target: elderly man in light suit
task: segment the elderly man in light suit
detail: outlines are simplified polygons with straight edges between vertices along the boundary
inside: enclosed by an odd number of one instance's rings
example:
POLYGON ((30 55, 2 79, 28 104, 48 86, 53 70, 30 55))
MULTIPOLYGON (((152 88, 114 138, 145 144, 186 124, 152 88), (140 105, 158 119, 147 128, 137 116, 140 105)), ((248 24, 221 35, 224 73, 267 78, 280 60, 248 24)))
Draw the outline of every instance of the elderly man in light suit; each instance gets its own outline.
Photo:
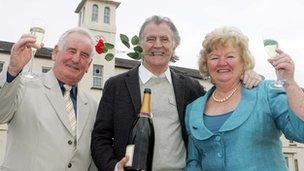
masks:
POLYGON ((59 40, 52 53, 52 58, 54 61, 53 69, 47 73, 33 79, 26 79, 21 76, 20 72, 30 59, 31 47, 40 48, 35 44, 36 38, 27 34, 23 35, 17 43, 12 48, 10 60, 8 68, 1 73, 0 90, 0 123, 8 123, 8 139, 5 157, 0 170, 9 171, 60 171, 69 170, 78 171, 95 170, 96 168, 90 156, 90 150, 91 132, 95 118, 97 103, 77 86, 78 83, 88 69, 92 60, 92 56, 94 48, 94 41, 91 36, 86 30, 79 28, 73 28, 64 33, 59 40), (69 95, 64 96, 65 90, 67 85, 72 87, 69 95), (66 108, 67 100, 72 107, 68 110, 66 108), (71 115, 74 122, 71 121, 71 115))

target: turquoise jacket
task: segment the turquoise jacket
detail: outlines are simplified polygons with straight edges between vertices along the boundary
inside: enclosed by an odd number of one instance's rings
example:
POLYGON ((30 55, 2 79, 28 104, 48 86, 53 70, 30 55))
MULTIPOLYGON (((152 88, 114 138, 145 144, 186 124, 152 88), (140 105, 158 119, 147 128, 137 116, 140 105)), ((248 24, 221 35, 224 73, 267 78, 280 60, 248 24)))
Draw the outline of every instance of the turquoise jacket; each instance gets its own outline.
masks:
POLYGON ((293 113, 288 104, 286 93, 282 90, 276 90, 268 88, 270 81, 263 81, 257 88, 249 89, 241 88, 242 97, 240 102, 235 110, 232 114, 222 126, 218 132, 214 134, 205 127, 203 118, 203 114, 206 102, 214 90, 214 87, 203 96, 199 98, 187 106, 185 122, 186 127, 189 138, 187 164, 186 170, 189 171, 277 171, 287 171, 287 168, 282 151, 282 147, 280 139, 282 132, 287 139, 300 142, 304 142, 304 122, 293 113))

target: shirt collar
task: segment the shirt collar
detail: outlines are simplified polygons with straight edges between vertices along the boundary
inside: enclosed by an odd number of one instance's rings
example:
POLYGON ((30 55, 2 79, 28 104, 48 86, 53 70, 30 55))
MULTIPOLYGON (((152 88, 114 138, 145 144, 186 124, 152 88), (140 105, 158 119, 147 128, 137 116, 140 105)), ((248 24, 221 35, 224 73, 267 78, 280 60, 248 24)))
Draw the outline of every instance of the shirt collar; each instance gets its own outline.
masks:
MULTIPOLYGON (((72 86, 72 90, 71 88, 72 92, 71 90, 72 95, 76 97, 77 95, 77 85, 72 86)), ((63 87, 64 83, 62 81, 58 80, 59 85, 62 93, 63 94, 65 90, 64 85, 63 87)))
POLYGON ((141 80, 143 83, 144 84, 148 82, 150 78, 161 78, 165 77, 168 81, 171 85, 172 83, 171 73, 169 67, 168 67, 164 73, 159 76, 156 76, 152 73, 142 64, 139 66, 139 76, 141 80))

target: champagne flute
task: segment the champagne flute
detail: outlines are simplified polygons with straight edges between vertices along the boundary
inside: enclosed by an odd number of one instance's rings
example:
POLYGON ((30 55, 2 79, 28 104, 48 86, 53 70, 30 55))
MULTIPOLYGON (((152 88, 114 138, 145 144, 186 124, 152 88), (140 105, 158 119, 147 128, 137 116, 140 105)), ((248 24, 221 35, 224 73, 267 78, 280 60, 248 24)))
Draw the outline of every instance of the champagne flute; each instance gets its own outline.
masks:
MULTIPOLYGON (((273 36, 263 34, 263 43, 265 50, 268 55, 270 59, 276 57, 277 53, 276 50, 279 46, 279 44, 277 40, 278 39, 273 36)), ((280 79, 280 77, 279 70, 276 70, 277 80, 272 83, 272 88, 282 88, 284 84, 284 81, 280 79)))
MULTIPOLYGON (((42 45, 43 37, 44 39, 45 30, 40 26, 34 26, 30 28, 30 34, 36 37, 36 44, 41 46, 42 45)), ((26 72, 22 73, 22 76, 25 78, 30 79, 34 79, 32 78, 38 77, 33 73, 32 69, 33 71, 33 60, 37 50, 36 48, 32 47, 32 52, 31 56, 32 55, 30 60, 28 64, 28 70, 26 72)))

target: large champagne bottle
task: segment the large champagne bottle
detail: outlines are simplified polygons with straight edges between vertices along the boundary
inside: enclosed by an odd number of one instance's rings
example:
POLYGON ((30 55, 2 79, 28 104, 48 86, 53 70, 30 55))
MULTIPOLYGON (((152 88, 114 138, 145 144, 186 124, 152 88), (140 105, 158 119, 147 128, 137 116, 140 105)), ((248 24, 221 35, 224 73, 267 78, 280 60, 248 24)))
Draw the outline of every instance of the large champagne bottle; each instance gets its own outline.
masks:
POLYGON ((152 165, 154 145, 154 129, 151 117, 150 108, 151 94, 151 90, 145 87, 143 100, 139 115, 134 122, 130 131, 128 140, 128 144, 126 150, 126 156, 129 156, 129 160, 125 167, 125 170, 130 171, 152 171, 152 165))

